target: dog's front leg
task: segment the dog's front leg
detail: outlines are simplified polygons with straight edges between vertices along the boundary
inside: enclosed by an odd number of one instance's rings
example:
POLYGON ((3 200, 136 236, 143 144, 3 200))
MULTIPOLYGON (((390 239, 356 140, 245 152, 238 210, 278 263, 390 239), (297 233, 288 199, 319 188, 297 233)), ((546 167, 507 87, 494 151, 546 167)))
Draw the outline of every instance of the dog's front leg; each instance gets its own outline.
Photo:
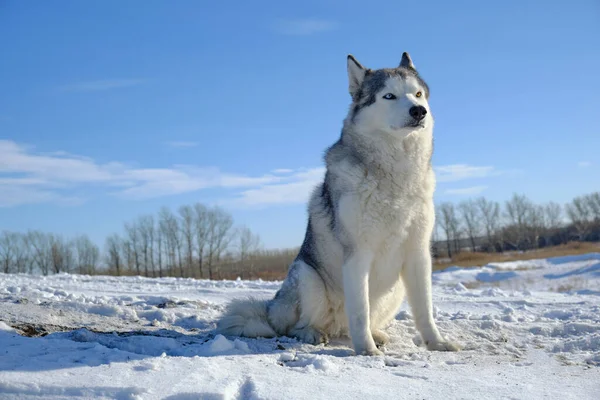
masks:
POLYGON ((343 284, 346 316, 348 317, 350 335, 356 355, 382 355, 383 353, 377 349, 376 345, 373 339, 370 327, 369 310, 369 273, 373 259, 373 255, 369 252, 356 252, 349 256, 343 267, 343 284))
POLYGON ((448 351, 455 351, 460 350, 458 346, 451 342, 445 341, 439 332, 433 317, 432 304, 431 265, 431 258, 428 247, 424 246, 422 249, 417 249, 407 255, 406 263, 403 269, 402 276, 407 293, 407 297, 413 314, 416 327, 429 350, 448 351))

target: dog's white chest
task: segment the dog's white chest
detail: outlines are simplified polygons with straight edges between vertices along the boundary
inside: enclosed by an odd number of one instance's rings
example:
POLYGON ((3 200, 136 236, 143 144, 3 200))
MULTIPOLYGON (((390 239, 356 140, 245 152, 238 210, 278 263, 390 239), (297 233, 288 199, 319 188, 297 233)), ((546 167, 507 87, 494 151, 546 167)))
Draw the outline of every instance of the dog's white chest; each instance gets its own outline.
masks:
POLYGON ((416 176, 415 171, 404 171, 395 176, 381 176, 366 177, 359 192, 360 218, 359 227, 360 235, 375 245, 381 244, 392 252, 394 245, 399 245, 405 240, 408 233, 408 228, 413 222, 416 216, 420 214, 428 195, 423 176, 416 176), (421 180, 420 184, 415 185, 414 181, 421 180))

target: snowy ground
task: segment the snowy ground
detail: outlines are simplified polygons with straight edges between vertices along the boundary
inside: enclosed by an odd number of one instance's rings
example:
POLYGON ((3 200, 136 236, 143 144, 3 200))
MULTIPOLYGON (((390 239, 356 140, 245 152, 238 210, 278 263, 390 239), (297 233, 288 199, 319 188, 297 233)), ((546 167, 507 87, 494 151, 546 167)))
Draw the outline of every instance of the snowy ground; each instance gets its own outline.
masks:
POLYGON ((203 281, 168 278, 163 279, 98 277, 67 275, 44 277, 0 274, 0 399, 161 399, 180 400, 203 399, 512 399, 600 399, 600 253, 581 256, 498 264, 468 269, 453 268, 433 274, 436 319, 443 334, 465 346, 459 353, 428 352, 421 345, 406 304, 388 330, 392 340, 382 357, 353 357, 348 341, 337 341, 324 346, 305 345, 289 338, 250 340, 211 335, 215 320, 229 299, 249 295, 260 297, 272 296, 281 282, 241 281, 203 281))

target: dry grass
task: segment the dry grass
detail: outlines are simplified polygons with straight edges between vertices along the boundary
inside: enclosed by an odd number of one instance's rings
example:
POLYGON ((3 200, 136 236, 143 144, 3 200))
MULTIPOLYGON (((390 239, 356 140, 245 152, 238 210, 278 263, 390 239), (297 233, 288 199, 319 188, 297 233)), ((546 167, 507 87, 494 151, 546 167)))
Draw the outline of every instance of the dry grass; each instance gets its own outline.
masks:
MULTIPOLYGON (((600 243, 576 242, 570 242, 568 244, 525 252, 495 253, 466 252, 460 253, 451 260, 445 259, 434 262, 433 269, 438 270, 444 269, 450 266, 457 266, 468 267, 485 265, 489 263, 533 259, 582 254, 594 252, 600 252, 600 243)), ((286 277, 287 269, 297 255, 297 249, 293 250, 283 251, 276 254, 259 257, 253 262, 254 266, 251 271, 235 263, 228 265, 221 265, 216 268, 214 279, 236 280, 239 276, 243 279, 261 279, 267 281, 282 280, 286 277)), ((179 269, 165 270, 164 276, 180 276, 179 269)), ((185 268, 184 277, 194 277, 198 278, 196 270, 192 270, 185 268)), ((122 271, 122 275, 136 275, 135 271, 122 271)))
MULTIPOLYGON (((489 263, 521 260, 525 260, 582 254, 596 252, 600 252, 600 243, 576 242, 571 242, 567 244, 525 252, 495 253, 464 252, 459 254, 451 260, 446 259, 442 262, 434 263, 433 270, 438 270, 446 268, 450 266, 461 266, 465 267, 485 265, 489 263)), ((274 280, 281 280, 285 278, 287 269, 278 264, 277 267, 263 265, 259 262, 255 267, 250 278, 245 274, 241 274, 239 270, 230 270, 223 268, 219 274, 219 279, 236 279, 239 275, 246 279, 262 279, 267 281, 274 280)), ((289 258, 289 263, 295 258, 295 253, 290 253, 289 258)), ((288 265, 288 262, 282 265, 288 265)))
POLYGON ((463 267, 476 266, 480 266, 495 262, 502 262, 522 260, 526 260, 583 254, 595 252, 600 252, 600 243, 580 242, 572 242, 562 245, 556 246, 524 252, 496 253, 464 252, 457 255, 451 260, 446 259, 443 261, 435 262, 433 266, 434 270, 439 270, 444 269, 450 266, 459 266, 463 267))

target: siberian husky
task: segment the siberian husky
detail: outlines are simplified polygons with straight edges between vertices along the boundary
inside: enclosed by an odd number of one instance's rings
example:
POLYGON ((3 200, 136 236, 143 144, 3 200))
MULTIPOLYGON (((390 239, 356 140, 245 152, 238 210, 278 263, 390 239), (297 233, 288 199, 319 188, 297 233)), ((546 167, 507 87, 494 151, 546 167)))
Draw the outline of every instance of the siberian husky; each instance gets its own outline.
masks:
POLYGON ((436 179, 431 165, 434 121, 428 102, 430 94, 428 86, 416 70, 409 54, 404 52, 397 68, 374 69, 364 68, 351 54, 347 58, 347 70, 352 101, 339 138, 325 153, 326 172, 323 181, 314 190, 309 201, 307 226, 304 241, 281 287, 272 300, 240 299, 232 301, 217 324, 217 331, 226 335, 258 337, 290 336, 311 344, 327 342, 328 338, 350 336, 355 353, 363 355, 382 355, 378 347, 388 342, 390 337, 382 330, 396 316, 406 293, 419 334, 429 350, 456 351, 459 346, 442 338, 434 320, 432 310, 430 241, 435 218, 433 198, 436 179))

